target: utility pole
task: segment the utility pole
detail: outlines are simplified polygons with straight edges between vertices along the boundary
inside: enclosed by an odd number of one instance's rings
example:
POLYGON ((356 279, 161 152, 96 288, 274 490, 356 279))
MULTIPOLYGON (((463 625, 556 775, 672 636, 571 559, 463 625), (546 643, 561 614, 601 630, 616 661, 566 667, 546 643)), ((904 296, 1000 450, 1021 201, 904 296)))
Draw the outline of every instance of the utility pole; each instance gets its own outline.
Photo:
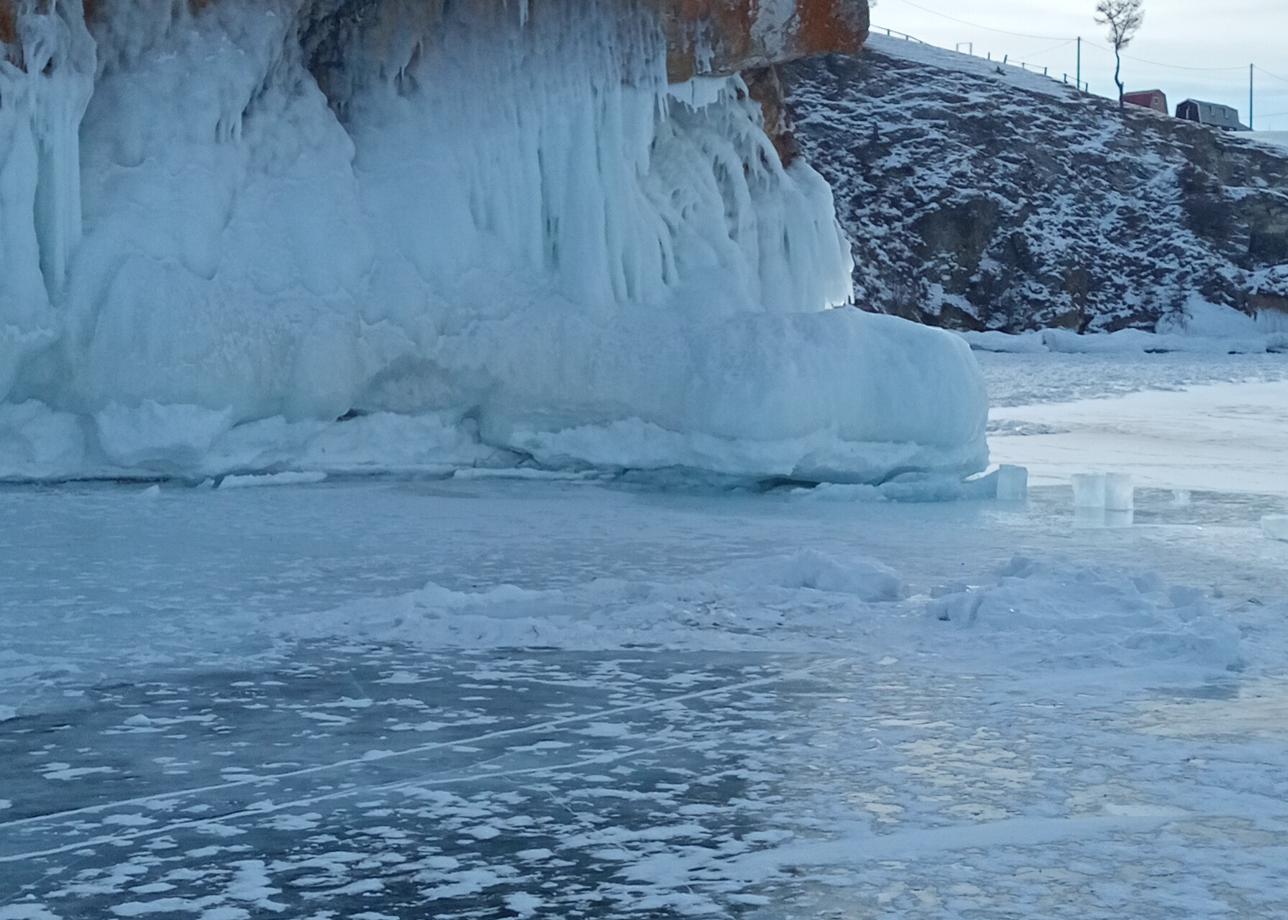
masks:
POLYGON ((1081 78, 1082 66, 1082 36, 1077 36, 1077 62, 1076 85, 1078 92, 1082 93, 1082 82, 1081 78))
POLYGON ((1250 64, 1249 71, 1249 130, 1254 130, 1254 93, 1255 71, 1255 64, 1250 64))

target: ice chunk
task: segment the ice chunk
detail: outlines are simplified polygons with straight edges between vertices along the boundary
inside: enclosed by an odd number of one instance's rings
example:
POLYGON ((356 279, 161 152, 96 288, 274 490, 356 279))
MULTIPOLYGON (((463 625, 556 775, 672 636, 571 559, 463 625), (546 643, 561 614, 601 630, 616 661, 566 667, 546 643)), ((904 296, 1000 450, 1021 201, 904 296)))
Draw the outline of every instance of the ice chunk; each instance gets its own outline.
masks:
POLYGON ((161 404, 149 399, 136 406, 110 405, 94 415, 100 447, 109 461, 120 466, 179 470, 189 467, 207 454, 216 440, 232 427, 233 420, 231 410, 214 410, 192 405, 161 404))
POLYGON ((1288 515, 1268 515, 1261 518, 1261 526, 1266 536, 1272 539, 1288 542, 1288 515))
POLYGON ((1107 510, 1114 512, 1125 512, 1134 510, 1134 488, 1131 475, 1122 473, 1110 473, 1105 476, 1105 506, 1107 510))
POLYGON ((1102 473, 1084 473, 1072 475, 1071 479, 1073 490, 1075 508, 1096 509, 1104 509, 1106 505, 1106 476, 1102 473))
POLYGON ((997 497, 998 501, 1015 502, 1021 502, 1027 500, 1028 494, 1028 482, 1029 476, 1028 469, 1022 466, 1008 465, 1002 465, 997 472, 997 497))
POLYGON ((87 464, 85 438, 79 418, 69 413, 52 411, 47 405, 33 400, 17 404, 0 403, 0 477, 8 479, 53 479, 72 476, 85 471, 87 464))

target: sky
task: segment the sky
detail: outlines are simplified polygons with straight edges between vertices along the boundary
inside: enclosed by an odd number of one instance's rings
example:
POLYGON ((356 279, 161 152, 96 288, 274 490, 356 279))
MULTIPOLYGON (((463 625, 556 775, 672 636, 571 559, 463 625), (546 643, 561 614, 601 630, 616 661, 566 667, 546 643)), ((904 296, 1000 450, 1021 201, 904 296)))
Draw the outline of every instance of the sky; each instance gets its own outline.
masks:
MULTIPOLYGON (((1247 122, 1250 62, 1259 66, 1255 79, 1255 127, 1259 130, 1288 130, 1288 1, 1272 0, 1145 0, 1145 24, 1125 54, 1124 77, 1128 90, 1160 88, 1166 92, 1172 107, 1189 96, 1238 107, 1242 121, 1247 122)), ((1075 36, 1084 37, 1082 76, 1094 93, 1117 96, 1113 81, 1114 62, 1104 28, 1095 24, 1093 0, 879 0, 872 7, 873 26, 900 30, 928 42, 953 49, 959 42, 973 42, 975 54, 1009 55, 1010 59, 1048 67, 1058 76, 1068 71, 1071 79, 1076 66, 1075 36)))

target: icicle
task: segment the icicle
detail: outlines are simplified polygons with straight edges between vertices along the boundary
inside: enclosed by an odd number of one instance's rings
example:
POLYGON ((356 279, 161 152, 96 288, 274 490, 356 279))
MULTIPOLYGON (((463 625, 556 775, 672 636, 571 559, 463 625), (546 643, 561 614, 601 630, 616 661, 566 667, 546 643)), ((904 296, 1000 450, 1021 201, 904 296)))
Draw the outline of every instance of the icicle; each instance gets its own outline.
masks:
POLYGON ((93 87, 93 77, 96 67, 94 42, 86 28, 82 0, 52 0, 47 13, 37 13, 29 5, 19 15, 19 32, 25 65, 32 90, 32 120, 38 151, 35 219, 42 271, 52 297, 65 281, 71 256, 82 235, 79 130, 93 87))

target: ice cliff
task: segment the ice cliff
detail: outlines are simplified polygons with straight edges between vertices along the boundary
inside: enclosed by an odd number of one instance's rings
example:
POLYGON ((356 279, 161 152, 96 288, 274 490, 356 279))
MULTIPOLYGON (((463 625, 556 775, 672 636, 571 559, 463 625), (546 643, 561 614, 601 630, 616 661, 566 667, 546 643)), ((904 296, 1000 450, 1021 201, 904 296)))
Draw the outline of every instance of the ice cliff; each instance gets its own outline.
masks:
POLYGON ((964 473, 984 464, 984 395, 974 360, 953 337, 842 308, 851 292, 851 257, 826 183, 801 160, 786 166, 764 128, 765 94, 750 92, 740 70, 803 54, 858 46, 867 28, 863 0, 577 2, 573 0, 97 0, 0 0, 0 476, 12 478, 154 473, 188 475, 267 469, 376 470, 533 462, 547 467, 692 468, 740 476, 874 481, 908 470, 964 473))

